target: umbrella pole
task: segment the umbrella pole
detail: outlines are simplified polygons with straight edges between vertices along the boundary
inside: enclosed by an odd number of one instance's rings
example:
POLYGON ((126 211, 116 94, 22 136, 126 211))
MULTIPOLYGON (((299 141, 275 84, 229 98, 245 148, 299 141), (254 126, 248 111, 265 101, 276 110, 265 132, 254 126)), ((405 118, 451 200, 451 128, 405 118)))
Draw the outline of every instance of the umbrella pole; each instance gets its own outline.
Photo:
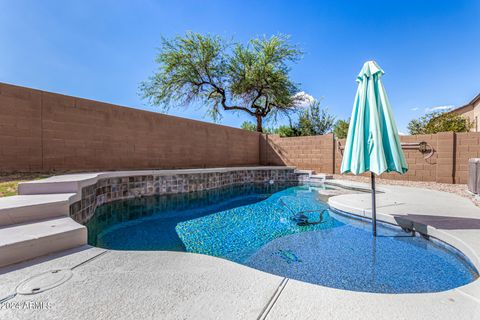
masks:
POLYGON ((373 235, 375 238, 377 234, 376 229, 376 204, 375 185, 375 176, 373 172, 371 172, 371 180, 372 200, 372 227, 373 235))

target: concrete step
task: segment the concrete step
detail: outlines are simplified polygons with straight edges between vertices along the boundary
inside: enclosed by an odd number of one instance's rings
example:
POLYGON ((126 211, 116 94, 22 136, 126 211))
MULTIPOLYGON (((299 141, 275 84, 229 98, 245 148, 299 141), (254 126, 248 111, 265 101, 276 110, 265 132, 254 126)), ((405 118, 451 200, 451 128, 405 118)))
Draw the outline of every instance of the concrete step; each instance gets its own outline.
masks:
POLYGON ((85 226, 79 224, 68 217, 56 217, 56 218, 0 227, 0 267, 28 260, 45 255, 83 245, 87 243, 87 230, 85 226))
POLYGON ((314 171, 310 170, 295 169, 295 173, 300 174, 306 174, 310 175, 314 174, 314 171))
POLYGON ((70 193, 64 193, 62 194, 38 195, 31 195, 25 196, 23 195, 0 198, 0 227, 15 224, 25 223, 31 221, 42 220, 62 216, 69 216, 69 199, 76 194, 70 193))
POLYGON ((53 176, 45 179, 23 182, 19 183, 18 188, 18 194, 21 195, 48 194, 61 193, 76 193, 80 191, 83 184, 91 184, 96 182, 96 179, 100 173, 85 173, 81 174, 73 174, 53 176))
POLYGON ((325 181, 323 180, 328 180, 333 179, 333 175, 329 174, 325 174, 321 173, 323 174, 318 174, 312 175, 310 176, 310 180, 318 181, 320 180, 325 181))

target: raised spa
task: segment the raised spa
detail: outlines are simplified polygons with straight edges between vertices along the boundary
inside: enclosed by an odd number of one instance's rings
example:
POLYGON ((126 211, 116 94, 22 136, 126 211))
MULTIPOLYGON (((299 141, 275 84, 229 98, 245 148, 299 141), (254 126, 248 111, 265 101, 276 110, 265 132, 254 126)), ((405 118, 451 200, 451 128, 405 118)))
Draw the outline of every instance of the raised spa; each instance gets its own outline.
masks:
POLYGON ((169 250, 199 253, 225 258, 270 273, 320 285, 349 290, 386 293, 436 292, 462 286, 476 279, 478 274, 474 267, 454 249, 437 241, 430 241, 403 231, 399 228, 383 224, 379 225, 377 238, 372 237, 370 223, 329 211, 326 199, 319 191, 329 187, 319 186, 283 184, 245 184, 204 191, 117 201, 98 207, 93 218, 87 224, 90 244, 100 247, 119 250, 169 250))

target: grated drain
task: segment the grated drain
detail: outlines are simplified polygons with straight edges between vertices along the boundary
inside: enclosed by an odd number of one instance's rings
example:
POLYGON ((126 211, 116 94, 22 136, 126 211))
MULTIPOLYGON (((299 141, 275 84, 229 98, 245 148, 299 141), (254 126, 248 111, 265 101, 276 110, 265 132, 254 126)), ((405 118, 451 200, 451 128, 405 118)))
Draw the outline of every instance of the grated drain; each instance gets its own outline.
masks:
POLYGON ((68 269, 55 269, 57 270, 52 270, 39 274, 27 279, 19 284, 16 289, 16 294, 26 295, 30 295, 40 293, 54 288, 59 286, 69 280, 73 275, 72 270, 68 269))

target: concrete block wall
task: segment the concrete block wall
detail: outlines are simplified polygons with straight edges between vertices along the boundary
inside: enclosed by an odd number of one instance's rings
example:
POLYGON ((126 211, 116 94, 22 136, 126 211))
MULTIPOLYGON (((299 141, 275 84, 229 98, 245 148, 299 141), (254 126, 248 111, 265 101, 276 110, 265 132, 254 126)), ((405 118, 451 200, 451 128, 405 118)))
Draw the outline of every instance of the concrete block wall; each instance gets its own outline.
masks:
POLYGON ((261 152, 260 150, 262 164, 271 165, 290 165, 302 169, 314 170, 318 172, 333 172, 335 160, 334 157, 334 148, 335 146, 333 133, 329 135, 282 138, 277 135, 263 135, 261 145, 261 152))
POLYGON ((260 134, 239 129, 150 112, 74 97, 0 83, 0 172, 21 171, 25 172, 54 171, 85 171, 160 168, 164 169, 259 165, 259 155, 260 134))
POLYGON ((41 95, 39 91, 0 84, 0 171, 7 172, 19 170, 34 171, 42 171, 42 127, 41 120, 42 116, 41 103, 41 95))
POLYGON ((456 142, 455 155, 456 159, 455 164, 455 183, 467 183, 468 179, 468 162, 470 158, 480 158, 480 132, 470 132, 466 133, 456 133, 456 142))
MULTIPOLYGON (((401 136, 401 143, 426 142, 432 147, 434 152, 432 156, 425 160, 427 153, 423 153, 418 150, 406 149, 404 151, 409 168, 408 172, 404 175, 393 173, 385 173, 382 177, 395 180, 422 181, 446 183, 466 183, 468 176, 468 159, 480 157, 480 133, 456 133, 447 132, 429 135, 401 136)), ((345 144, 345 139, 336 139, 331 135, 308 137, 282 138, 270 135, 262 137, 261 148, 261 161, 266 164, 279 165, 283 164, 324 173, 339 173, 342 159, 342 152, 339 147, 345 144)))
MULTIPOLYGON (((288 165, 324 173, 339 173, 342 155, 337 145, 345 143, 341 140, 336 140, 332 134, 320 136, 283 138, 276 135, 265 135, 249 131, 124 107, 101 102, 0 83, 0 173, 17 171, 30 172, 113 170, 193 168, 261 165, 288 165)), ((428 142, 434 149, 434 155, 427 160, 419 150, 404 150, 410 170, 405 175, 385 174, 385 178, 418 181, 433 181, 447 183, 466 183, 468 174, 468 159, 480 157, 480 133, 441 133, 433 135, 401 136, 402 142, 428 142)))
MULTIPOLYGON (((424 159, 424 155, 417 150, 403 150, 409 167, 409 171, 404 175, 400 175, 396 173, 387 173, 381 176, 388 179, 397 180, 424 181, 436 181, 437 173, 437 153, 436 151, 438 148, 436 135, 417 135, 413 136, 401 136, 401 142, 406 143, 411 143, 424 141, 430 144, 434 149, 434 155, 428 159, 424 159)), ((342 160, 342 152, 336 147, 336 154, 335 173, 340 173, 340 169, 342 160)), ((336 142, 338 144, 344 146, 345 144, 345 139, 341 139, 336 142)))
POLYGON ((455 154, 455 133, 449 132, 436 134, 437 140, 437 167, 436 182, 445 183, 455 183, 455 161, 456 163, 455 154))

